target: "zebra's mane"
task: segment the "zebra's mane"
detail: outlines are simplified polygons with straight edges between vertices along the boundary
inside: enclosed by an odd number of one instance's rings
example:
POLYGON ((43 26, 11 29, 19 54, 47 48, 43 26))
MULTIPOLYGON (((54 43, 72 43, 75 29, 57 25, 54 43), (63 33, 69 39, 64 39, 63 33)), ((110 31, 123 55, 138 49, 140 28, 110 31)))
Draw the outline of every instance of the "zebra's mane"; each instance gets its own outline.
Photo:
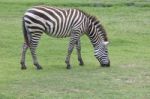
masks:
POLYGON ((98 18, 90 14, 85 12, 85 11, 78 9, 78 10, 84 14, 90 19, 93 21, 101 22, 97 19, 98 18))
POLYGON ((98 25, 96 26, 100 29, 101 33, 104 33, 102 34, 104 38, 104 41, 108 41, 107 35, 106 31, 103 26, 97 18, 98 17, 96 17, 85 12, 81 10, 80 11, 84 14, 93 22, 94 22, 95 25, 98 25))

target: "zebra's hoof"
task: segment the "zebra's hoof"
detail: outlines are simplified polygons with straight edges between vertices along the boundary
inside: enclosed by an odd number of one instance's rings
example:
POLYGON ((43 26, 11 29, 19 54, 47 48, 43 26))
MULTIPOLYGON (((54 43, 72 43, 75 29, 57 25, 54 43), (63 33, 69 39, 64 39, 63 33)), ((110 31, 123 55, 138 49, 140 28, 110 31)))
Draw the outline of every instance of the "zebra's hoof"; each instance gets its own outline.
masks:
POLYGON ((71 66, 70 65, 67 65, 66 69, 69 69, 67 70, 71 69, 71 66))
POLYGON ((36 70, 40 70, 44 69, 40 66, 36 68, 38 69, 36 70))
POLYGON ((21 69, 22 70, 26 70, 28 68, 26 66, 22 66, 21 69))
POLYGON ((78 59, 79 61, 79 65, 82 66, 84 65, 84 63, 82 59, 78 59))
POLYGON ((34 64, 37 69, 37 70, 41 70, 42 69, 41 65, 40 65, 36 63, 34 64))

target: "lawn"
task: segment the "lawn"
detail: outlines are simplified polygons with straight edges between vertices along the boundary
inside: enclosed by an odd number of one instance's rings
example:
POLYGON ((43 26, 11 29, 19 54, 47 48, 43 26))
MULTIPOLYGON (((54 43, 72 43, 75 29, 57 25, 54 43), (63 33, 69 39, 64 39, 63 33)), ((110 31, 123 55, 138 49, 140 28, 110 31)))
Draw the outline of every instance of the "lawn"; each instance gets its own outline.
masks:
POLYGON ((52 0, 6 0, 0 0, 0 99, 150 99, 150 0, 101 0, 101 2, 97 0, 52 0), (40 4, 44 4, 52 6, 63 7, 69 7, 78 8, 83 10, 97 17, 101 22, 104 26, 107 32, 110 41, 110 45, 108 46, 111 63, 111 68, 104 68, 100 67, 98 62, 95 58, 93 54, 93 49, 88 37, 85 36, 81 37, 82 53, 83 58, 85 65, 82 67, 78 65, 77 57, 75 49, 71 58, 72 70, 66 70, 65 58, 67 53, 68 42, 69 38, 59 39, 46 36, 48 35, 43 35, 41 40, 37 51, 40 64, 43 66, 43 70, 37 71, 32 63, 30 52, 28 50, 27 57, 27 63, 28 69, 23 71, 20 68, 20 57, 23 40, 21 25, 21 19, 25 11, 32 6, 40 4))

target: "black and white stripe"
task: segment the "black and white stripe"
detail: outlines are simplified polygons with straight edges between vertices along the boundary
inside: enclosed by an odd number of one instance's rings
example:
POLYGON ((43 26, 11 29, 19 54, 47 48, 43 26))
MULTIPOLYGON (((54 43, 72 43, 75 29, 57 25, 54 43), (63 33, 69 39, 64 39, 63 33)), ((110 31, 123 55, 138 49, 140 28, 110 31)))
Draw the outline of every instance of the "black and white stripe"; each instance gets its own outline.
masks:
POLYGON ((23 17, 23 30, 25 41, 25 42, 23 46, 21 62, 22 66, 22 69, 26 69, 25 62, 25 57, 26 51, 29 47, 30 48, 34 63, 38 70, 42 68, 39 64, 37 60, 36 53, 36 48, 38 44, 38 42, 42 34, 45 33, 50 36, 56 37, 59 38, 70 37, 70 40, 68 50, 68 54, 65 61, 69 70, 70 66, 70 57, 74 46, 76 46, 78 54, 78 58, 80 65, 84 65, 81 55, 80 36, 81 36, 85 33, 90 39, 92 43, 95 50, 95 55, 96 57, 100 62, 103 66, 109 65, 109 61, 108 54, 106 46, 107 41, 108 43, 107 35, 103 27, 98 20, 94 17, 80 10, 76 9, 68 9, 56 8, 44 6, 36 6, 27 10, 23 17))

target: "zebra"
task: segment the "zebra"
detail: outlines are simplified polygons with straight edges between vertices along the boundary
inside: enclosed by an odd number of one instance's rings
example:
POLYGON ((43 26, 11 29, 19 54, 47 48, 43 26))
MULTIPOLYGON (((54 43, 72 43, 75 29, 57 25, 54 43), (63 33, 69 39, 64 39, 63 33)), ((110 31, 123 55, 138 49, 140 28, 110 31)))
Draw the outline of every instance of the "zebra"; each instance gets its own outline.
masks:
POLYGON ((109 67, 110 65, 110 61, 108 56, 108 52, 107 45, 109 42, 107 36, 107 34, 104 28, 96 17, 89 14, 79 9, 71 8, 59 8, 40 5, 41 6, 34 6, 26 11, 22 19, 22 25, 23 29, 24 41, 22 49, 21 60, 21 69, 25 69, 27 68, 25 64, 25 56, 28 48, 29 48, 32 56, 33 62, 33 63, 37 69, 42 69, 42 67, 38 62, 38 60, 36 54, 36 49, 38 45, 39 40, 43 33, 56 38, 61 38, 70 37, 69 45, 68 47, 68 51, 65 62, 67 66, 66 69, 71 69, 70 60, 71 54, 74 48, 76 46, 79 64, 80 65, 84 65, 83 58, 82 60, 81 53, 81 49, 80 38, 83 34, 87 35, 91 42, 94 48, 94 54, 97 59, 102 67, 109 67))

